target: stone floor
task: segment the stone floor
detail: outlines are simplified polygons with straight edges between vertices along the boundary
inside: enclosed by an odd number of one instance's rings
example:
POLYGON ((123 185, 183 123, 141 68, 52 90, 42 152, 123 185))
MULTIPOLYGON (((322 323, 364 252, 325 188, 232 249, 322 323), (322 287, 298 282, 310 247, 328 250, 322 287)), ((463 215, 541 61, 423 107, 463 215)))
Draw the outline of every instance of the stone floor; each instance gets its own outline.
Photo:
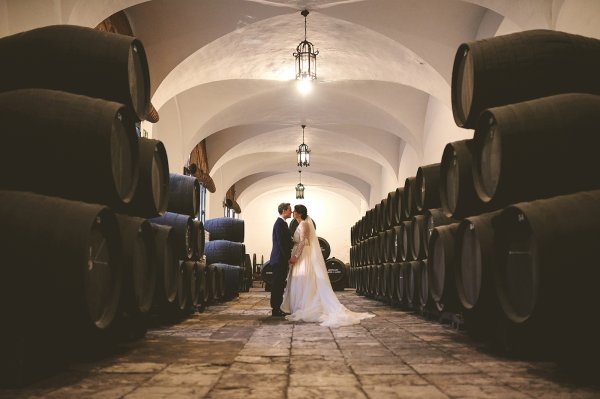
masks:
POLYGON ((268 293, 254 287, 238 299, 211 307, 179 324, 149 331, 144 338, 99 361, 73 364, 66 370, 19 390, 0 389, 0 398, 125 398, 129 399, 178 398, 290 398, 506 398, 600 398, 600 386, 576 381, 563 373, 554 363, 520 361, 494 356, 469 339, 465 333, 452 328, 356 295, 351 289, 337 294, 350 309, 374 312, 377 316, 355 326, 330 329, 313 324, 295 323, 269 317, 268 293))

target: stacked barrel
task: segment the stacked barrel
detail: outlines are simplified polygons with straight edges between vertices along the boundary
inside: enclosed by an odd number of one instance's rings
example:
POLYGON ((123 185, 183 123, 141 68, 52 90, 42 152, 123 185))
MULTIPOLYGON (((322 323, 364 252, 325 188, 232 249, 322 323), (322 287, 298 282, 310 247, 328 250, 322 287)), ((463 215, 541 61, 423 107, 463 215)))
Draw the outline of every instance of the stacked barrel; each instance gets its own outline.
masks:
POLYGON ((136 123, 145 119, 150 109, 150 79, 143 44, 135 38, 74 26, 49 26, 0 39, 0 50, 4 56, 0 68, 0 212, 2 231, 0 242, 0 315, 5 327, 0 330, 0 385, 18 385, 49 371, 83 353, 102 352, 108 346, 144 335, 152 315, 171 320, 187 314, 201 304, 205 268, 203 259, 204 235, 202 223, 191 218, 198 213, 198 182, 193 177, 170 175, 166 151, 161 141, 138 137, 136 123))
POLYGON ((65 354, 104 340, 112 334, 114 323, 124 311, 136 316, 146 310, 153 291, 154 266, 148 253, 138 253, 139 257, 132 259, 132 246, 141 251, 149 249, 149 226, 143 220, 115 215, 130 208, 141 180, 139 141, 136 132, 136 122, 145 118, 150 108, 149 74, 143 46, 137 39, 73 26, 51 26, 17 34, 0 39, 3 61, 0 66, 0 141, 0 217, 2 224, 0 274, 0 314, 4 327, 0 333, 0 372, 2 384, 18 384, 36 373, 66 358, 65 354))
POLYGON ((350 284, 356 288, 359 294, 368 296, 408 310, 421 311, 432 305, 429 293, 427 274, 428 244, 429 236, 427 226, 434 223, 440 225, 443 221, 439 217, 439 197, 436 192, 439 178, 439 168, 437 164, 419 168, 415 177, 406 178, 404 186, 391 192, 363 216, 351 229, 350 276, 350 284))
MULTIPOLYGON (((426 221, 428 300, 440 311, 464 316, 465 326, 470 333, 514 353, 545 356, 586 364, 596 359, 600 351, 597 339, 600 329, 591 316, 600 304, 594 292, 600 273, 595 247, 600 238, 600 169, 596 157, 600 141, 596 119, 600 112, 600 80, 596 77, 600 66, 600 40, 554 31, 534 30, 462 44, 456 54, 452 79, 452 109, 457 126, 474 130, 473 138, 446 144, 439 166, 420 167, 417 173, 438 182, 438 187, 420 186, 414 199, 426 198, 432 189, 438 202, 423 206, 409 222, 419 224, 419 211, 426 221)), ((396 282, 394 267, 384 265, 391 259, 376 242, 386 236, 397 219, 380 221, 389 205, 382 200, 351 228, 353 277, 359 293, 389 300, 400 300, 386 295, 396 282)), ((412 183, 408 179, 402 193, 410 198, 412 183)), ((404 202, 405 222, 411 213, 410 202, 404 202)), ((423 256, 413 242, 414 256, 423 256)), ((404 235, 404 245, 412 245, 404 235)))
POLYGON ((208 273, 212 274, 215 281, 214 288, 210 294, 210 300, 217 301, 227 300, 237 297, 241 291, 245 292, 249 291, 252 281, 252 267, 249 254, 247 254, 244 242, 245 226, 244 220, 227 217, 209 219, 205 221, 205 228, 209 233, 210 241, 206 242, 205 250, 208 273))
POLYGON ((198 180, 191 176, 169 173, 169 194, 166 212, 161 212, 160 216, 152 217, 150 221, 157 235, 164 236, 165 243, 161 247, 168 248, 160 257, 158 290, 153 305, 152 314, 158 316, 160 320, 177 320, 188 315, 198 309, 203 309, 207 303, 208 280, 206 262, 204 254, 205 242, 205 231, 203 223, 196 218, 199 213, 199 206, 200 188, 198 180))

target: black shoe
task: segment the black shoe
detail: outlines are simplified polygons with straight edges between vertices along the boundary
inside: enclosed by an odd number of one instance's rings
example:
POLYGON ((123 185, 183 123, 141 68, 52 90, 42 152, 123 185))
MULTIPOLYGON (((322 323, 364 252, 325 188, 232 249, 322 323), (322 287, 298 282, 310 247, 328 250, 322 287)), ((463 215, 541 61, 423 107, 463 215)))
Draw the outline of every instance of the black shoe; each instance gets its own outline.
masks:
POLYGON ((276 309, 272 310, 272 317, 283 317, 287 315, 288 314, 284 312, 279 309, 276 309))

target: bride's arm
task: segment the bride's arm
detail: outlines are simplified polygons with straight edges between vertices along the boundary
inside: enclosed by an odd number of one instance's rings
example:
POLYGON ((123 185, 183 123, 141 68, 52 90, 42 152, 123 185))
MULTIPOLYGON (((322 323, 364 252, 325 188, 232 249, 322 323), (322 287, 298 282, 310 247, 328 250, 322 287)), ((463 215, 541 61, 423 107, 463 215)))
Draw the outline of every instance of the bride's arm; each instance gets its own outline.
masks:
POLYGON ((302 221, 298 226, 299 236, 299 242, 295 245, 293 250, 291 259, 291 263, 295 263, 300 256, 309 237, 309 233, 306 222, 302 221))

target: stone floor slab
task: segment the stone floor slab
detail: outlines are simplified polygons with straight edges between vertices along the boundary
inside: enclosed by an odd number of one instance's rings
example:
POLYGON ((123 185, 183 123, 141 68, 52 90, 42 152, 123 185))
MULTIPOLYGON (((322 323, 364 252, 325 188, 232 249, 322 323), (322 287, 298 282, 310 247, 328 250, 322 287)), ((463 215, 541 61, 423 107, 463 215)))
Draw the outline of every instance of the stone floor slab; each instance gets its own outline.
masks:
POLYGON ((479 342, 472 341, 468 335, 451 327, 357 295, 350 290, 337 293, 341 301, 351 309, 374 312, 377 317, 362 321, 359 325, 331 329, 312 323, 294 323, 270 317, 269 294, 256 288, 230 302, 215 304, 177 324, 151 327, 143 339, 120 345, 100 359, 72 363, 63 370, 20 389, 0 389, 0 399, 75 398, 121 399, 188 398, 280 398, 284 399, 347 398, 454 398, 599 398, 600 392, 599 382, 585 381, 565 373, 555 363, 507 358, 490 352, 479 342))

